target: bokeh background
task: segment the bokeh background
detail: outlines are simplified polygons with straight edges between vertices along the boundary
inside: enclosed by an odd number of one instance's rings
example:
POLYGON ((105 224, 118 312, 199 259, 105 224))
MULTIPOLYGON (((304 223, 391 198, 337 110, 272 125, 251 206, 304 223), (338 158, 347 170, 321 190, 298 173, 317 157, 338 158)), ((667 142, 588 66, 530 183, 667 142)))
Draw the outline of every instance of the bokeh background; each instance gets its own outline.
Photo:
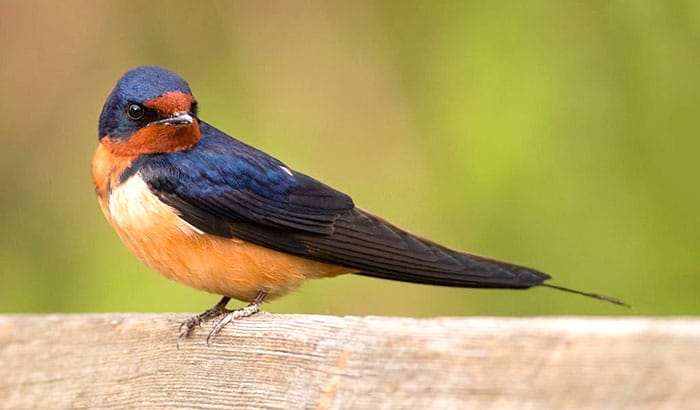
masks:
POLYGON ((700 311, 700 3, 671 1, 339 2, 207 2, 175 1, 66 2, 2 1, 0 11, 0 312, 202 311, 219 299, 166 280, 142 266, 125 248, 101 215, 89 176, 89 162, 97 141, 97 119, 105 98, 123 71, 141 64, 161 64, 187 78, 201 105, 201 118, 278 157, 291 166, 353 195, 356 203, 408 229, 449 246, 533 266, 551 273, 556 284, 618 296, 635 306, 632 310, 547 289, 508 291, 438 288, 350 276, 308 283, 293 294, 266 306, 266 311, 366 315, 697 315, 700 311))

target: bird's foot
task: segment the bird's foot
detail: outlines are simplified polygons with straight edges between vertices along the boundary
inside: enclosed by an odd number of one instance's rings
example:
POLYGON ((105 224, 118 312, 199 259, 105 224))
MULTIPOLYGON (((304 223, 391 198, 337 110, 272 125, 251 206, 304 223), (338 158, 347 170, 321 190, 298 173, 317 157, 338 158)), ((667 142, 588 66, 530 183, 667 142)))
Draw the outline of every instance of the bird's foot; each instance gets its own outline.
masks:
POLYGON ((207 338, 207 345, 209 345, 213 339, 218 335, 223 328, 231 322, 235 320, 251 316, 260 311, 259 303, 252 303, 247 306, 243 308, 232 310, 228 310, 226 314, 222 317, 218 321, 214 326, 212 330, 209 334, 207 338))
POLYGON ((179 329, 181 332, 177 340, 177 348, 179 349, 180 344, 191 335, 196 327, 201 327, 201 323, 210 319, 221 317, 216 323, 207 338, 207 345, 209 345, 213 339, 226 325, 234 320, 250 316, 260 311, 260 306, 266 295, 266 292, 260 291, 252 302, 247 306, 243 308, 232 310, 226 309, 226 305, 230 301, 230 297, 224 297, 213 307, 202 313, 182 322, 179 329))
POLYGON ((216 305, 202 313, 191 317, 187 320, 182 322, 179 327, 180 334, 177 340, 177 348, 179 349, 180 344, 191 335, 196 327, 201 327, 201 323, 210 319, 225 315, 231 311, 225 308, 230 299, 230 297, 223 297, 216 305))

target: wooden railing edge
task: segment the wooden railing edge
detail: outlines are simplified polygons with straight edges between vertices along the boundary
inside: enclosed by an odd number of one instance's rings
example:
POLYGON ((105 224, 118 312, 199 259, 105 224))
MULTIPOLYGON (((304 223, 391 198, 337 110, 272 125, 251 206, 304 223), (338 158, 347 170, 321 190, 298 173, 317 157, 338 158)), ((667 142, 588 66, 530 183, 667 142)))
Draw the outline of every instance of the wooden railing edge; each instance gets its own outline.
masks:
POLYGON ((504 318, 497 317, 416 319, 408 318, 262 314, 232 323, 207 346, 206 337, 211 326, 208 322, 177 350, 178 324, 189 315, 169 313, 163 314, 94 314, 0 315, 0 408, 143 408, 162 407, 185 408, 385 408, 534 407, 539 408, 700 407, 700 318, 656 318, 560 317, 504 318))

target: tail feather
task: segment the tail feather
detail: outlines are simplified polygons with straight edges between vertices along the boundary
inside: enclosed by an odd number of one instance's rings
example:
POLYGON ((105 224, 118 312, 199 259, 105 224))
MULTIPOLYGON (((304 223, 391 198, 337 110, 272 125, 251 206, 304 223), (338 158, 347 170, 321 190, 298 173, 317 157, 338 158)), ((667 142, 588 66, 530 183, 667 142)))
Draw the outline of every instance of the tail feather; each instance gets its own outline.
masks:
POLYGON ((232 235, 259 245, 322 262, 347 268, 360 275, 407 282, 455 287, 524 289, 536 286, 544 286, 618 304, 625 305, 622 301, 615 298, 575 290, 545 283, 551 277, 545 273, 526 267, 454 250, 403 230, 376 216, 356 208, 340 215, 334 223, 332 234, 326 235, 285 230, 259 224, 245 223, 231 223, 232 235))
MULTIPOLYGON (((385 229, 389 229, 395 237, 401 238, 401 243, 414 243, 412 257, 431 255, 428 266, 416 262, 427 262, 419 257, 409 262, 414 264, 412 268, 404 266, 400 269, 388 268, 385 258, 379 258, 378 269, 371 269, 371 264, 367 264, 356 274, 373 277, 414 283, 456 287, 522 289, 539 286, 588 297, 631 308, 628 304, 618 298, 569 288, 544 282, 552 278, 549 274, 530 268, 473 254, 453 250, 428 240, 409 233, 388 223, 375 216, 364 213, 362 216, 385 229), (455 269, 455 263, 462 266, 455 269)), ((349 234, 341 229, 336 234, 336 238, 349 234)), ((399 258, 408 256, 399 252, 399 258)), ((381 254, 386 257, 386 247, 381 254)), ((361 239, 366 240, 367 236, 363 235, 361 239)))
POLYGON ((543 283, 542 286, 557 290, 580 295, 587 297, 605 301, 622 306, 629 308, 632 306, 619 299, 611 296, 602 295, 594 293, 586 292, 547 283, 543 283))
POLYGON ((453 251, 436 244, 424 243, 426 246, 437 247, 434 251, 448 255, 451 260, 455 261, 461 265, 461 269, 439 270, 414 269, 388 270, 381 269, 373 270, 364 270, 355 274, 373 277, 414 283, 456 287, 489 288, 501 288, 522 289, 540 285, 550 278, 548 274, 529 268, 495 260, 476 255, 453 251))

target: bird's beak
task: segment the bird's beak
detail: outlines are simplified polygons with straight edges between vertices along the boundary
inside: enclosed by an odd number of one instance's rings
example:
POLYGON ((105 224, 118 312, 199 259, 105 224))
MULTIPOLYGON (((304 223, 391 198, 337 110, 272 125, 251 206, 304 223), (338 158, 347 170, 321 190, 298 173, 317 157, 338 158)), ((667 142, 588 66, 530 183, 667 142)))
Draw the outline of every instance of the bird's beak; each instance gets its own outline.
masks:
POLYGON ((178 112, 180 113, 175 113, 171 116, 167 118, 160 120, 152 122, 151 124, 158 124, 177 125, 175 126, 184 125, 188 125, 194 123, 194 117, 188 112, 178 112))

